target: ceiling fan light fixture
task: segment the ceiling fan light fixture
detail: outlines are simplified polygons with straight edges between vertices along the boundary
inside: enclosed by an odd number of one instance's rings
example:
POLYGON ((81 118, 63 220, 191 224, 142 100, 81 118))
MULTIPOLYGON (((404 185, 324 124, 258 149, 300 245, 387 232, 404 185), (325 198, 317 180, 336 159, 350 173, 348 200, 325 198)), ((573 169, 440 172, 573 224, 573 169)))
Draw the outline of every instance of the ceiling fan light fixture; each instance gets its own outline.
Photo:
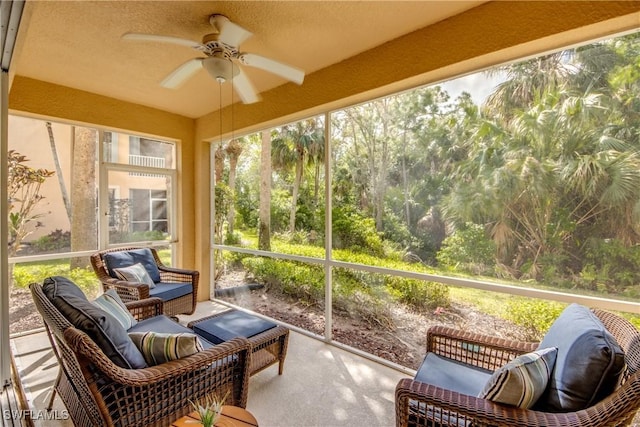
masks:
POLYGON ((233 64, 232 60, 213 56, 202 60, 202 65, 213 78, 220 83, 232 80, 239 72, 239 68, 233 64))

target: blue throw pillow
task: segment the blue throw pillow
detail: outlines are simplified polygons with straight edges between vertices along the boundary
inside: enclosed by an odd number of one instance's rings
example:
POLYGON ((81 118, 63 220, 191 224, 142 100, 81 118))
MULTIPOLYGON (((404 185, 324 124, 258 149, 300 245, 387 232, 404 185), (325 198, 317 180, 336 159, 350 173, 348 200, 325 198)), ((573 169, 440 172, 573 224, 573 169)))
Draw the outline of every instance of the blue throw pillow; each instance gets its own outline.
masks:
POLYGON ((111 315, 89 301, 81 290, 69 279, 59 276, 45 278, 42 288, 45 295, 67 320, 77 328, 87 334, 102 350, 109 359, 122 368, 131 369, 143 368, 147 366, 144 357, 129 337, 127 332, 119 321, 111 315))
POLYGON ((558 348, 555 365, 547 389, 536 405, 535 409, 556 412, 564 412, 581 410, 593 405, 613 392, 625 367, 624 352, 596 315, 589 308, 574 303, 565 309, 552 325, 537 349, 554 347, 558 348))
POLYGON ((112 278, 119 278, 115 270, 118 268, 129 267, 138 263, 142 264, 153 281, 155 283, 161 282, 160 273, 150 248, 141 248, 125 251, 118 251, 105 253, 103 257, 109 273, 112 278))

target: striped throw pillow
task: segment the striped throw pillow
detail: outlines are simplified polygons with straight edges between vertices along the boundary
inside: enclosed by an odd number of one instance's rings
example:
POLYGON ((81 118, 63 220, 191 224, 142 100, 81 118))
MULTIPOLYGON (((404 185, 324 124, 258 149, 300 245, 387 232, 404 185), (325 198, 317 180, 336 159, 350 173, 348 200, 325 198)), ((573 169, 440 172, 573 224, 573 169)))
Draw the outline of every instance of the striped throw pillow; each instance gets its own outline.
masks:
POLYGON ((150 289, 155 288, 155 284, 147 271, 141 263, 137 263, 127 267, 115 268, 114 270, 118 279, 131 282, 136 282, 141 283, 148 284, 150 289))
POLYGON ((189 333, 168 333, 146 332, 133 332, 128 335, 143 355, 148 365, 152 366, 189 356, 203 350, 202 346, 197 335, 189 333))
POLYGON ((531 408, 541 396, 546 388, 556 360, 557 348, 546 348, 519 356, 494 372, 483 388, 478 397, 522 408, 531 408))
POLYGON ((121 323, 125 330, 129 329, 133 326, 137 324, 137 320, 133 317, 117 293, 114 289, 110 289, 93 301, 93 304, 110 314, 120 323, 121 323))

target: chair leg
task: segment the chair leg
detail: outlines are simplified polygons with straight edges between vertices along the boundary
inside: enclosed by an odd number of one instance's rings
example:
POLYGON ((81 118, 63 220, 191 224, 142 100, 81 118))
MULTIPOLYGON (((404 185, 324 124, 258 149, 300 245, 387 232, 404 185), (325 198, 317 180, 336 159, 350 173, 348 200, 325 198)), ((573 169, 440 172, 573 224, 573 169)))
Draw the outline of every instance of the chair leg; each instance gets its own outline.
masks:
POLYGON ((51 394, 48 403, 46 407, 46 411, 51 411, 52 409, 54 400, 56 395, 57 387, 59 383, 62 374, 62 370, 60 369, 59 369, 57 377, 53 386, 52 385, 51 394))

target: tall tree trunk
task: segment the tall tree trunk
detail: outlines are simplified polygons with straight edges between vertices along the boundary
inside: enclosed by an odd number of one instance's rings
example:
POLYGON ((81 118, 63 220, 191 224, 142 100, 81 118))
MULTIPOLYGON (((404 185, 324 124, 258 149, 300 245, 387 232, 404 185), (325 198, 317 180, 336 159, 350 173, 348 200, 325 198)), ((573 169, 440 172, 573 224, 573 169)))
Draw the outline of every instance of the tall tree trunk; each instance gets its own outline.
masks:
POLYGON ((224 169, 224 161, 225 155, 223 149, 222 144, 217 146, 215 153, 215 163, 214 167, 215 173, 215 182, 222 182, 222 180, 224 169))
POLYGON ((60 164, 55 142, 55 140, 52 129, 51 122, 45 122, 48 133, 51 150, 54 162, 56 175, 57 175, 63 201, 67 214, 69 221, 71 221, 71 207, 62 171, 60 164))
POLYGON ((238 160, 243 148, 241 143, 236 138, 235 140, 230 141, 226 148, 226 152, 229 158, 229 168, 228 185, 232 195, 234 196, 234 201, 229 208, 228 217, 228 234, 234 234, 235 215, 236 173, 238 160))
MULTIPOLYGON (((97 250, 96 172, 96 146, 98 138, 98 130, 76 126, 73 131, 73 142, 71 212, 71 251, 97 250)), ((83 268, 87 266, 88 259, 77 259, 72 259, 71 268, 83 268)))
POLYGON ((314 182, 314 199, 313 203, 314 209, 318 207, 319 200, 320 172, 320 162, 316 160, 314 162, 315 173, 314 182))
POLYGON ((261 163, 260 184, 259 231, 258 248, 261 250, 270 251, 270 219, 271 197, 271 138, 270 131, 262 131, 261 163))
POLYGON ((293 234, 295 231, 295 223, 297 208, 297 202, 299 193, 299 189, 301 184, 304 162, 304 154, 301 150, 297 155, 294 184, 292 192, 292 198, 290 214, 289 229, 289 233, 293 234))
POLYGON ((410 227, 411 223, 409 199, 408 182, 407 176, 406 159, 406 122, 403 134, 402 151, 402 164, 401 162, 402 170, 402 180, 404 201, 405 213, 405 219, 407 227, 410 227))

